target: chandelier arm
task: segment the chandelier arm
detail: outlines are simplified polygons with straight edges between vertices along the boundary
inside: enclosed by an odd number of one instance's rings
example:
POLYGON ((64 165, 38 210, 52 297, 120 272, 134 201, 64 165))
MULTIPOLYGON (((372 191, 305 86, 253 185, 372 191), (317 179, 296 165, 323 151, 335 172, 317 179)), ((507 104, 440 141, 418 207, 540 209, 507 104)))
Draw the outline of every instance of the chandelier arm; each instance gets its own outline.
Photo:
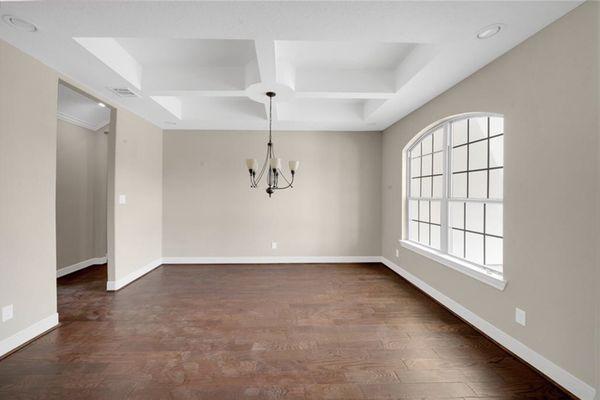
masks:
POLYGON ((273 188, 277 190, 282 190, 293 187, 292 185, 293 185, 294 180, 294 176, 292 176, 292 178, 290 182, 288 182, 288 185, 280 188, 273 188))
MULTIPOLYGON (((283 178, 289 186, 292 183, 287 179, 285 175, 281 169, 278 169, 279 175, 283 177, 283 178)), ((292 182, 293 180, 293 174, 292 176, 292 182)))

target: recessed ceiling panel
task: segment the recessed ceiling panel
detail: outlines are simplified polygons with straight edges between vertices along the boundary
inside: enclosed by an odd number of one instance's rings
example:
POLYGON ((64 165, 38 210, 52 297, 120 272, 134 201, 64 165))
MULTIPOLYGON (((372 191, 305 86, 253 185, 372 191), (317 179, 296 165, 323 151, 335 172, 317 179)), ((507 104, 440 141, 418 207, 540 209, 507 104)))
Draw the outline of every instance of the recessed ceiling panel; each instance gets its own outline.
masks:
POLYGON ((581 1, 539 1, 350 2, 192 2, 153 1, 131 2, 2 2, 3 12, 33 23, 40 29, 30 33, 0 22, 0 37, 82 85, 92 93, 168 129, 231 129, 264 130, 269 107, 249 98, 261 99, 250 88, 284 88, 288 102, 278 102, 274 114, 274 127, 289 130, 381 130, 446 90, 579 5, 581 1), (476 35, 493 24, 501 24, 502 30, 482 41, 476 35), (118 97, 111 88, 127 89, 139 96, 127 98, 118 97))
POLYGON ((338 42, 316 41, 277 41, 276 46, 278 59, 287 61, 298 69, 328 69, 351 70, 375 70, 396 69, 401 62, 414 48, 417 44, 407 43, 383 43, 361 42, 338 42))

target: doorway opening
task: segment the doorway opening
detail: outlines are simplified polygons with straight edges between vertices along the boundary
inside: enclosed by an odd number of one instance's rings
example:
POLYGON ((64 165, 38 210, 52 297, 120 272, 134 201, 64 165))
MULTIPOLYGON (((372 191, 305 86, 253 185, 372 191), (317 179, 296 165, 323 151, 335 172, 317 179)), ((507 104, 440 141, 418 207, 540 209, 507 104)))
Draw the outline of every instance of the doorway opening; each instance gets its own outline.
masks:
POLYGON ((105 290, 107 279, 107 267, 109 256, 109 191, 111 137, 114 133, 114 108, 63 81, 58 82, 57 115, 57 155, 56 178, 56 238, 58 301, 59 312, 63 320, 65 306, 61 300, 61 292, 74 290, 74 283, 86 279, 98 280, 98 290, 105 290))

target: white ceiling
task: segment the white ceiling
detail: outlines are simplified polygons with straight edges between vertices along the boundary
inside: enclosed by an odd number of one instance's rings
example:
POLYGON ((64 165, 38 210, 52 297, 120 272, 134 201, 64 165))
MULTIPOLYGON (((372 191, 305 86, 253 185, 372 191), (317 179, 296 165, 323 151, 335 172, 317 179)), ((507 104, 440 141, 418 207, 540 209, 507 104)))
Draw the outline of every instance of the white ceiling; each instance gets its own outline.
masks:
POLYGON ((276 87, 281 95, 274 107, 274 128, 282 130, 382 130, 504 53, 578 5, 582 1, 428 2, 199 2, 160 1, 54 2, 4 2, 0 4, 0 15, 12 14, 34 23, 39 29, 36 33, 23 32, 0 22, 0 37, 71 78, 91 93, 129 110, 166 129, 229 129, 262 130, 266 127, 267 107, 248 97, 265 88, 276 87), (505 24, 501 33, 487 40, 478 40, 476 33, 494 22, 505 24), (126 87, 140 96, 122 99, 108 89, 126 87))
POLYGON ((110 120, 110 109, 106 107, 101 107, 99 103, 82 94, 81 94, 62 84, 58 84, 58 91, 57 117, 61 119, 85 128, 90 129, 95 131, 109 124, 110 120))

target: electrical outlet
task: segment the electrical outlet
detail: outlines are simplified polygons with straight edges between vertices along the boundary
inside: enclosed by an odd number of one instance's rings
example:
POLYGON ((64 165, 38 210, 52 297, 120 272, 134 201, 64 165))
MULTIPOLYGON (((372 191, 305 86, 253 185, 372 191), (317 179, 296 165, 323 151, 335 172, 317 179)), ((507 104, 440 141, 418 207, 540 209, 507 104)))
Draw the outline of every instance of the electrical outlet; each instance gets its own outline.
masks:
POLYGON ((277 249, 277 242, 272 242, 271 247, 272 245, 272 249, 277 249))
POLYGON ((397 258, 399 258, 399 249, 396 249, 395 252, 397 258))
POLYGON ((515 321, 519 324, 523 326, 526 326, 526 312, 523 310, 519 308, 515 308, 515 321))
POLYGON ((3 307, 2 308, 2 322, 8 321, 9 320, 13 318, 13 305, 11 304, 3 307))
POLYGON ((119 200, 118 198, 119 204, 126 204, 127 202, 126 196, 125 194, 121 194, 120 196, 119 194, 119 200))

